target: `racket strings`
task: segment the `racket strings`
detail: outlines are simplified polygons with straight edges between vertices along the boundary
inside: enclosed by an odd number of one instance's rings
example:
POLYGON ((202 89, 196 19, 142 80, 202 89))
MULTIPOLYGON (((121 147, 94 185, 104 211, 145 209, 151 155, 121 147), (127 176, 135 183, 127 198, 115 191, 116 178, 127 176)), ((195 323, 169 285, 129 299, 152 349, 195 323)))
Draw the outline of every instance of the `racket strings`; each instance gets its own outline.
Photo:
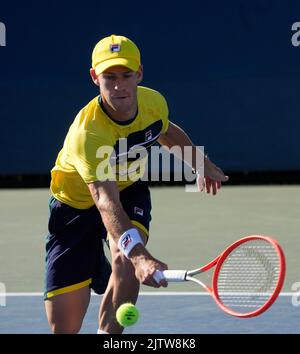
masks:
POLYGON ((264 305, 273 293, 277 285, 280 271, 280 262, 275 248, 269 242, 262 240, 252 240, 242 244, 233 250, 227 257, 220 268, 217 282, 218 292, 221 302, 226 306, 230 308, 240 307, 239 312, 248 312, 250 307, 254 311, 264 305))

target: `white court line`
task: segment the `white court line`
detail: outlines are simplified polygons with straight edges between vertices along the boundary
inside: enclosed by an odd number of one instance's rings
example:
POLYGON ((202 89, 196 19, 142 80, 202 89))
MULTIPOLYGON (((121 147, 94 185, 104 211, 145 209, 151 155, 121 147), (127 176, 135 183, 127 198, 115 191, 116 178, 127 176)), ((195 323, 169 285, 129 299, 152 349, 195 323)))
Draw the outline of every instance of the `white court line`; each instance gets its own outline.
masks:
MULTIPOLYGON (((142 296, 209 296, 211 295, 207 292, 140 292, 139 295, 142 296)), ((29 296, 36 297, 40 297, 44 295, 42 292, 9 292, 7 293, 0 293, 0 298, 1 296, 16 297, 31 297, 29 296)), ((299 295, 299 292, 283 292, 278 296, 288 296, 286 297, 292 296, 299 295)), ((98 296, 97 294, 93 293, 92 292, 92 296, 98 296)))

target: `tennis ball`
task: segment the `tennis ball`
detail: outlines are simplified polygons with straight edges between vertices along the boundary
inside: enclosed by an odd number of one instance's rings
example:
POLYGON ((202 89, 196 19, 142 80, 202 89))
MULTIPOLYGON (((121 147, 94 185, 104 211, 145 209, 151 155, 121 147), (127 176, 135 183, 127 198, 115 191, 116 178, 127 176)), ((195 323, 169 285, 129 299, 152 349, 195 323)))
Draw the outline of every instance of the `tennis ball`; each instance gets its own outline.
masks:
POLYGON ((133 325, 138 321, 139 317, 139 312, 137 308, 131 303, 123 303, 117 310, 116 314, 116 318, 118 322, 121 326, 125 327, 133 325))

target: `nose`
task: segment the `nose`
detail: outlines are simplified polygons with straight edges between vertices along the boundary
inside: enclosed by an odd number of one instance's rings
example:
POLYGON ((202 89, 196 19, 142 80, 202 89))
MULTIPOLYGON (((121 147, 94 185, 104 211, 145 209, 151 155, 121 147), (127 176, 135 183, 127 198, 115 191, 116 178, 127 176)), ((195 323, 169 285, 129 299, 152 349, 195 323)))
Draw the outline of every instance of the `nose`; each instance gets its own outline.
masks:
POLYGON ((117 90, 122 90, 123 87, 122 82, 121 80, 116 80, 114 85, 114 89, 117 90))

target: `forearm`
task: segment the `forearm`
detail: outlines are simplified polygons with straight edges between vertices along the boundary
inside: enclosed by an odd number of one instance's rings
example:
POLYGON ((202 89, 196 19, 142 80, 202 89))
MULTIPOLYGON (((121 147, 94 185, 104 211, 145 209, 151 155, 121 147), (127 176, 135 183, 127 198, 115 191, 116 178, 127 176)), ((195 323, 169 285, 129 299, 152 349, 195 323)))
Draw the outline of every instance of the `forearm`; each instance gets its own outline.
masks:
POLYGON ((119 201, 109 199, 104 201, 100 201, 97 206, 98 209, 101 215, 102 220, 105 227, 109 234, 114 240, 117 244, 121 235, 129 229, 133 227, 133 225, 130 220, 119 201))
POLYGON ((203 167, 204 155, 202 151, 194 145, 189 137, 184 130, 177 126, 173 123, 171 123, 167 133, 164 134, 160 137, 159 142, 162 146, 165 146, 171 150, 170 152, 187 163, 189 166, 195 170, 197 170, 201 167, 203 167), (179 147, 181 149, 174 149, 175 146, 179 147))
POLYGON ((101 215, 102 220, 105 227, 107 231, 117 244, 121 235, 133 226, 127 214, 124 210, 122 205, 120 201, 119 191, 115 183, 115 182, 97 182, 87 184, 95 204, 101 215))
POLYGON ((121 251, 125 254, 127 258, 130 258, 133 263, 136 261, 135 257, 146 256, 150 256, 144 246, 144 242, 139 231, 134 226, 131 222, 120 201, 119 191, 115 182, 108 182, 110 181, 102 182, 98 181, 88 184, 89 190, 97 208, 100 212, 103 223, 109 235, 119 247, 121 251))
MULTIPOLYGON (((105 198, 104 196, 105 200, 100 198, 99 202, 97 203, 97 207, 101 215, 102 220, 105 227, 109 234, 118 245, 120 236, 126 233, 129 229, 136 228, 131 222, 128 216, 124 210, 119 200, 105 198)), ((151 258, 151 256, 145 248, 144 243, 138 243, 132 249, 128 255, 134 265, 142 258, 151 258)))

